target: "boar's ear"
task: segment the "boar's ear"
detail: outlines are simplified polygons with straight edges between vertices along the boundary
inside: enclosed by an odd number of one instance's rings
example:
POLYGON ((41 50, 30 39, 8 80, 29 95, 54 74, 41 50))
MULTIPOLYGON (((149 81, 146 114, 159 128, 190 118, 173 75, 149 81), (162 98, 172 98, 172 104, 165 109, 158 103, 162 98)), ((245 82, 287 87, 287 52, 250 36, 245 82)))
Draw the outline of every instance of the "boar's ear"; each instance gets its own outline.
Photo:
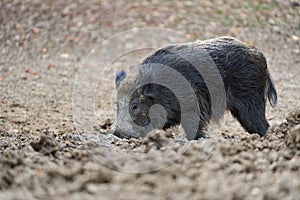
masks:
POLYGON ((115 81, 116 87, 117 88, 118 88, 120 84, 120 83, 126 76, 126 72, 123 70, 122 70, 116 73, 115 81))

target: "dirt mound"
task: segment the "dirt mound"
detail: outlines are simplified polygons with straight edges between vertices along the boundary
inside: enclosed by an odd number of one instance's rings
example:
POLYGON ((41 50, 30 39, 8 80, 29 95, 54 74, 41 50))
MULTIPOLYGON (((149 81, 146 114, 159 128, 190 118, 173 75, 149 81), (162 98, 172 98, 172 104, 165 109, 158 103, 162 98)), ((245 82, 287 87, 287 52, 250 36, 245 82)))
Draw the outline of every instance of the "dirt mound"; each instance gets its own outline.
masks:
POLYGON ((178 197, 200 195, 206 198, 219 198, 225 193, 230 194, 229 198, 282 198, 292 194, 295 198, 299 193, 300 181, 289 177, 299 177, 300 163, 299 119, 300 111, 298 110, 291 113, 283 123, 273 126, 263 139, 257 135, 241 134, 220 134, 217 140, 204 139, 190 142, 183 139, 180 145, 176 140, 176 136, 169 132, 155 130, 144 139, 119 139, 110 134, 83 134, 69 133, 57 135, 46 129, 40 137, 26 135, 19 133, 10 134, 2 131, 0 147, 1 152, 0 163, 1 167, 0 178, 0 188, 3 192, 0 198, 7 199, 14 197, 18 199, 27 198, 53 198, 66 195, 71 199, 75 194, 86 197, 100 193, 109 186, 113 191, 123 187, 126 195, 131 189, 132 185, 140 185, 144 187, 144 195, 149 196, 149 192, 168 196, 167 192, 173 187, 180 193, 178 197), (118 173, 104 166, 103 162, 110 167, 120 170, 129 169, 144 170, 143 166, 147 166, 146 170, 161 169, 148 174, 128 174, 118 173), (135 152, 135 160, 122 158, 122 154, 128 156, 131 152, 135 152), (114 157, 109 164, 103 155, 114 157), (180 151, 180 147, 185 144, 189 144, 185 151, 180 151), (166 156, 179 156, 171 162, 166 156), (242 191, 238 185, 245 183, 245 187, 242 191), (167 185, 163 184, 166 180, 174 180, 167 185), (125 168, 129 164, 135 168, 125 168), (113 153, 108 154, 106 149, 113 153), (156 179, 151 178, 151 173, 156 179), (165 187, 165 192, 160 187, 165 187))

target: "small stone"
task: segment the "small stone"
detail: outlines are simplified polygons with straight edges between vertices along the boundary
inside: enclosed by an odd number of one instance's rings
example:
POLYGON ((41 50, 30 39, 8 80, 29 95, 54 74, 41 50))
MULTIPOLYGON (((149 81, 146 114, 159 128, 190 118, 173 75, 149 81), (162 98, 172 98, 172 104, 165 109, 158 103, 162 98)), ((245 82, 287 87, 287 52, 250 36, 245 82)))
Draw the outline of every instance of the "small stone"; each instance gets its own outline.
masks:
POLYGON ((251 192, 252 195, 256 195, 260 193, 261 191, 261 189, 256 187, 252 189, 251 192))
POLYGON ((269 24, 274 25, 277 23, 272 19, 270 19, 268 20, 269 24))
POLYGON ((274 32, 280 33, 280 27, 276 26, 273 26, 272 28, 274 32))
POLYGON ((17 133, 20 132, 16 129, 13 129, 12 131, 13 133, 17 133))
POLYGON ((16 24, 15 27, 16 30, 20 30, 22 28, 20 24, 16 24))
POLYGON ((61 54, 61 58, 65 58, 65 59, 69 58, 69 54, 63 53, 65 54, 61 54))
POLYGON ((35 27, 31 29, 31 32, 35 34, 39 32, 39 29, 35 27))
POLYGON ((299 41, 299 37, 295 35, 292 35, 291 37, 293 41, 299 41))

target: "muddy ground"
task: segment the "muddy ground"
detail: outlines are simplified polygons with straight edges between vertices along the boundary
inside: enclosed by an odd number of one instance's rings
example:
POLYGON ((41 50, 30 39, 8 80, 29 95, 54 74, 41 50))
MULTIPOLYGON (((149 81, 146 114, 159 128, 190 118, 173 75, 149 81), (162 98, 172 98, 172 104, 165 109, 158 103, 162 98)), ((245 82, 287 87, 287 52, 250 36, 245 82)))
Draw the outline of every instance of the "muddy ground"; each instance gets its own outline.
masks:
MULTIPOLYGON (((196 199, 300 199, 300 87, 299 83, 300 67, 300 4, 296 1, 263 0, 255 1, 122 1, 70 1, 56 0, 49 2, 11 0, 0 3, 0 151, 0 199, 196 199), (75 80, 89 53, 100 42, 116 34, 135 27, 158 27, 176 30, 193 39, 202 40, 223 35, 229 35, 255 45, 264 52, 267 58, 270 71, 278 93, 278 103, 275 109, 267 105, 267 117, 271 126, 266 136, 262 138, 255 134, 251 135, 244 131, 236 121, 227 112, 219 127, 212 125, 209 130, 211 138, 197 141, 187 141, 184 137, 181 127, 166 131, 155 131, 143 139, 120 139, 113 136, 111 130, 115 112, 114 102, 114 73, 118 70, 132 65, 149 53, 148 49, 122 56, 112 62, 103 75, 96 74, 94 68, 102 67, 101 49, 108 55, 113 54, 115 49, 131 47, 140 42, 134 35, 129 35, 115 44, 104 43, 88 64, 89 68, 84 72, 91 78, 84 81, 75 95, 83 104, 73 104, 75 80), (95 109, 73 114, 77 108, 85 108, 87 99, 94 99, 95 109), (85 96, 85 92, 94 84, 97 79, 95 90, 90 96, 85 96), (96 115, 96 120, 89 124, 89 113, 96 115), (89 125, 93 129, 85 129, 85 125, 89 125)), ((143 38, 157 47, 156 36, 143 38)), ((176 37, 171 37, 169 42, 177 42, 176 37)))

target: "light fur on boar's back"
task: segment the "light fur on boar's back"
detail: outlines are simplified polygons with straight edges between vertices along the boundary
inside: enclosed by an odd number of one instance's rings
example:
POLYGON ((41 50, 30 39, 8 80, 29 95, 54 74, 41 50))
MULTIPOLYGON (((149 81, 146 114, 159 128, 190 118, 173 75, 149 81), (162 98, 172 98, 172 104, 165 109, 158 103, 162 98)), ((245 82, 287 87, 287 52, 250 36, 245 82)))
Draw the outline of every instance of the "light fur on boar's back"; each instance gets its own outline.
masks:
MULTIPOLYGON (((143 137, 154 128, 161 128, 165 129, 181 123, 189 139, 195 139, 205 136, 205 128, 209 122, 213 118, 212 105, 212 95, 207 84, 213 84, 218 81, 211 81, 211 83, 207 83, 206 74, 200 74, 196 67, 189 60, 195 61, 205 68, 205 52, 209 56, 217 70, 224 89, 226 107, 231 113, 249 133, 257 133, 263 137, 270 126, 265 116, 266 99, 270 101, 271 106, 275 106, 277 101, 277 94, 273 83, 268 72, 266 60, 262 52, 252 46, 243 43, 233 38, 226 37, 222 37, 204 41, 199 41, 188 43, 167 45, 159 49, 149 56, 136 66, 127 74, 123 71, 119 72, 116 77, 117 95, 117 114, 114 134, 120 137, 130 138, 131 137, 143 137), (196 126, 197 133, 191 137, 188 133, 190 126, 196 126), (190 117, 184 124, 181 119, 186 116, 190 117), (193 93, 188 92, 188 87, 192 87, 193 93), (159 82, 169 83, 167 87, 159 82), (151 108, 157 105, 162 106, 155 109, 151 108), (182 107, 185 107, 185 113, 182 113, 182 107)), ((223 113, 222 110, 217 118, 221 117, 223 113)))

